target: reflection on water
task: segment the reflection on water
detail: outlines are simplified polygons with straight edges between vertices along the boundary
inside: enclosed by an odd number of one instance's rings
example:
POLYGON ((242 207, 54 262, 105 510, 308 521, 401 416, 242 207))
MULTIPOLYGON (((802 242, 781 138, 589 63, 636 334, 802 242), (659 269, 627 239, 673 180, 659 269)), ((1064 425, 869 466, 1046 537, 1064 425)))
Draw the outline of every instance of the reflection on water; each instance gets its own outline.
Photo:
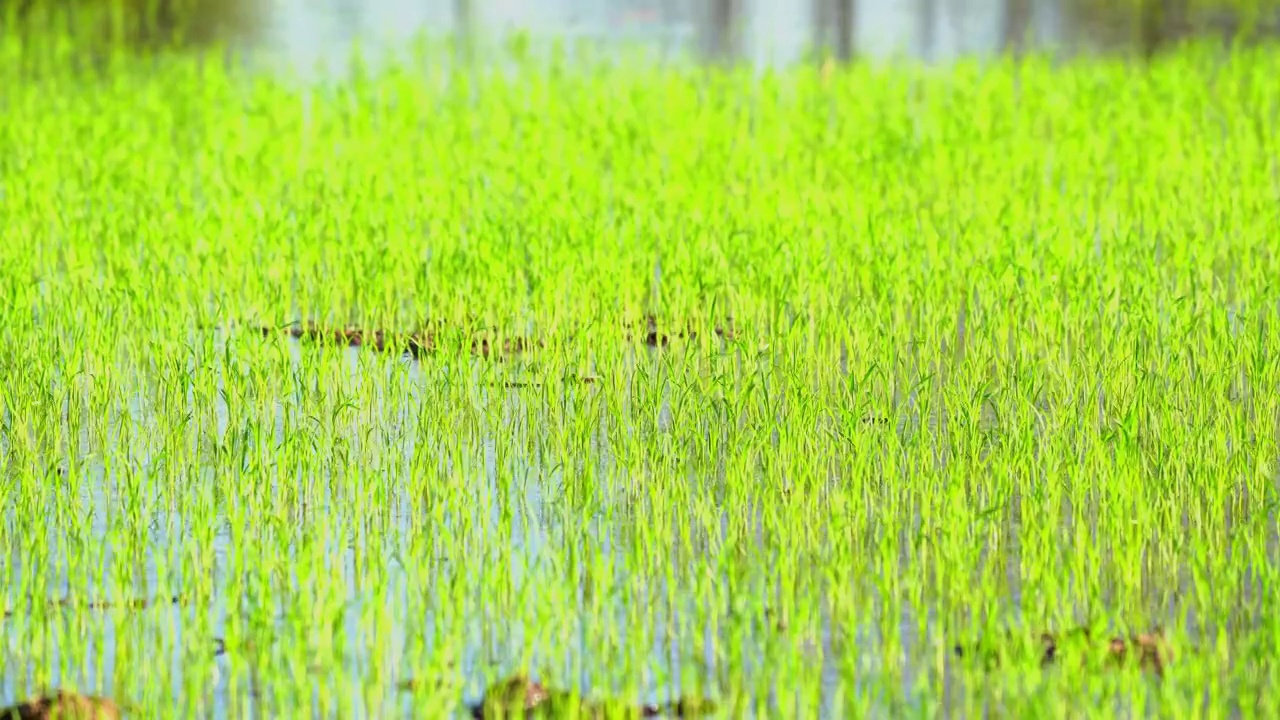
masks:
MULTIPOLYGON (((536 651, 533 662, 586 690, 608 692, 609 669, 595 664, 587 621, 615 620, 614 643, 642 647, 646 665, 714 678, 730 642, 740 643, 734 669, 781 695, 791 678, 774 678, 769 652, 802 653, 820 693, 804 700, 831 717, 846 715, 838 698, 876 693, 874 676, 848 665, 888 660, 905 696, 940 680, 918 659, 940 640, 933 595, 905 599, 863 587, 874 599, 853 609, 838 577, 770 572, 769 564, 786 551, 772 535, 761 503, 726 500, 725 469, 692 461, 665 475, 626 453, 632 441, 661 453, 685 414, 658 352, 631 354, 615 370, 629 376, 614 405, 598 404, 599 386, 575 386, 545 394, 492 388, 485 363, 414 362, 349 348, 318 363, 316 352, 292 340, 284 344, 279 384, 261 388, 236 376, 256 351, 218 334, 191 364, 192 387, 150 389, 140 373, 119 413, 149 441, 122 451, 126 438, 85 436, 62 456, 84 458, 82 474, 50 486, 75 498, 63 504, 89 512, 50 521, 39 538, 13 545, 11 598, 21 597, 21 579, 34 571, 57 577, 53 590, 101 597, 123 587, 125 597, 163 598, 174 592, 205 594, 116 616, 110 610, 70 613, 87 625, 88 649, 79 668, 53 662, 48 683, 108 689, 145 681, 126 669, 139 648, 159 648, 169 668, 169 692, 182 699, 193 673, 215 673, 204 717, 238 717, 272 691, 254 686, 258 667, 281 673, 272 645, 305 648, 330 637, 334 646, 311 660, 335 695, 346 697, 343 717, 414 717, 407 698, 391 689, 380 695, 362 684, 375 669, 395 681, 420 679, 407 661, 417 650, 465 638, 454 668, 473 683, 458 694, 472 702, 487 671, 536 651), (154 443, 156 424, 181 416, 164 402, 191 409, 200 465, 179 478, 154 443), (654 500, 664 486, 697 508, 667 534, 658 571, 634 553, 649 525, 678 520, 654 500), (597 413, 579 453, 547 448, 548 425, 597 413), (311 425, 329 423, 307 466, 292 478, 277 469, 311 425), (192 548, 208 553, 197 588, 169 586, 192 548), (357 394, 362 409, 342 420, 298 417, 357 394), (551 593, 568 611, 546 619, 521 611, 522 604, 552 604, 524 593, 551 593), (86 565, 136 569, 136 577, 85 577, 86 565), (810 597, 809 618, 787 617, 788 595, 810 597), (726 543, 759 562, 708 564, 706 558, 727 558, 726 543), (265 548, 279 555, 278 577, 257 565, 265 548), (231 517, 239 504, 277 513, 269 517, 231 517), (306 564, 316 588, 299 586, 291 568, 306 564), (102 457, 129 457, 131 468, 104 466, 102 457), (730 524, 724 506, 735 506, 749 515, 730 524), (387 627, 369 622, 371 597, 387 627), (228 652, 214 661, 215 639, 227 639, 228 652), (207 398, 193 394, 206 380, 217 387, 207 398), (436 590, 452 583, 467 589, 461 594, 436 590), (80 567, 67 567, 66 555, 79 555, 80 567), (885 639, 885 619, 900 632, 885 639), (51 567, 31 568, 30 558, 40 558, 51 567), (452 402, 444 414, 423 410, 452 402), (658 413, 642 411, 658 396, 658 413)), ((983 557, 1007 576, 1011 614, 1021 606, 1022 498, 1014 494, 1001 530, 1011 541, 983 557)), ((0 646, 0 702, 34 686, 32 661, 18 648, 0 646)), ((910 569, 919 508, 896 540, 901 555, 888 575, 910 569)), ((1158 616, 1173 617, 1189 579, 1150 598, 1158 616)), ((644 702, 660 703, 677 690, 670 678, 644 678, 644 702)), ((28 637, 41 622, 18 610, 0 624, 13 637, 28 637)), ((891 436, 944 425, 912 409, 911 423, 883 430, 891 436)), ((723 345, 706 362, 741 367, 754 361, 723 345)), ((871 518, 864 538, 840 538, 869 548, 882 540, 871 518)), ((1258 621, 1245 608, 1235 625, 1250 628, 1258 621)), ((899 496, 886 484, 871 506, 899 496)), ((1088 499, 1084 519, 1095 515, 1100 498, 1088 499)), ((1177 619, 1194 638, 1196 618, 1177 619)), ((1275 559, 1274 535, 1267 535, 1267 558, 1275 559)), ((891 715, 875 696, 869 706, 891 715)))
MULTIPOLYGON (((371 52, 406 42, 416 34, 444 35, 456 26, 455 0, 323 0, 266 0, 271 3, 270 22, 262 44, 278 59, 307 70, 340 68, 354 40, 371 52)), ((697 52, 704 15, 697 2, 672 2, 668 0, 474 0, 476 25, 491 39, 517 29, 536 36, 598 41, 606 46, 639 43, 670 57, 697 52)), ((943 61, 967 54, 988 54, 998 49, 1004 0, 938 0, 932 22, 924 20, 919 9, 927 4, 897 0, 857 0, 856 44, 860 52, 876 58, 902 54, 943 61)), ((756 65, 791 62, 801 57, 811 41, 813 29, 812 2, 792 0, 757 0, 743 4, 740 51, 756 65)), ((1058 42, 1062 23, 1057 1, 1033 3, 1032 34, 1042 42, 1058 42)))
MULTIPOLYGON (((606 428, 624 421, 603 414, 590 440, 589 473, 603 479, 584 488, 565 474, 587 469, 544 465, 541 452, 520 449, 543 447, 549 404, 591 404, 594 386, 572 387, 556 398, 487 387, 482 362, 469 368, 417 363, 349 348, 328 379, 303 380, 271 397, 237 397, 236 381, 223 375, 237 365, 217 366, 217 388, 207 409, 188 387, 180 402, 213 420, 204 437, 215 445, 197 452, 205 468, 190 468, 177 489, 172 467, 150 441, 128 447, 128 436, 80 437, 80 469, 68 483, 73 507, 88 509, 83 529, 72 519, 49 524, 42 539, 48 552, 30 552, 25 544, 7 561, 16 580, 8 596, 21 597, 21 578, 37 572, 56 577, 54 593, 90 601, 122 591, 125 598, 160 599, 149 607, 127 609, 122 620, 114 607, 66 613, 89 625, 88 649, 79 668, 55 661, 42 679, 51 685, 111 689, 143 680, 126 669, 137 647, 163 648, 170 693, 181 700, 193 673, 215 673, 208 703, 214 717, 233 717, 271 691, 256 686, 256 669, 272 662, 272 644, 311 644, 312 621, 279 614, 309 603, 274 596, 280 587, 262 585, 258 555, 246 545, 279 543, 286 567, 318 558, 337 567, 339 605, 320 633, 332 630, 345 650, 315 663, 340 693, 347 686, 355 717, 409 716, 408 699, 394 691, 379 699, 355 690, 371 667, 387 668, 395 680, 415 679, 404 658, 462 626, 467 640, 455 668, 465 677, 480 680, 488 667, 505 664, 546 643, 545 629, 485 598, 495 582, 508 589, 561 587, 576 612, 562 619, 564 639, 534 659, 573 678, 574 662, 593 655, 583 618, 615 617, 617 643, 642 642, 657 663, 692 664, 713 675, 724 643, 707 628, 704 647, 688 647, 692 624, 710 610, 705 600, 689 592, 683 572, 653 578, 649 568, 634 567, 635 534, 651 498, 618 475, 606 428), (353 458, 379 458, 378 467, 329 465, 325 477, 300 477, 292 483, 252 458, 266 447, 285 453, 299 422, 286 414, 315 404, 316 382, 345 384, 347 390, 371 396, 382 417, 364 418, 338 435, 353 458), (422 409, 440 401, 459 385, 475 389, 479 405, 499 402, 503 421, 451 446, 441 428, 425 426, 422 409), (209 553, 203 587, 171 587, 173 571, 203 532, 209 553), (466 503, 435 503, 408 490, 422 473, 465 487, 466 503), (258 485, 283 516, 250 518, 253 527, 239 526, 224 510, 263 499, 236 496, 258 485), (588 576, 605 568, 611 577, 603 586, 627 587, 636 577, 649 577, 644 592, 591 600, 583 592, 602 583, 588 576), (465 559, 436 554, 424 532, 462 536, 477 556, 465 559), (365 604, 372 595, 395 621, 384 638, 371 637, 365 604), (429 589, 455 581, 469 587, 463 616, 429 589), (84 577, 85 568, 68 564, 68 556, 102 568, 136 567, 135 577, 84 577), (378 542, 360 542, 367 519, 353 502, 385 518, 378 542), (178 507, 218 509, 212 523, 186 518, 178 507), (552 567, 567 550, 587 562, 585 568, 552 567), (137 470, 107 467, 102 456, 130 457, 137 470), (651 628, 630 639, 635 613, 643 612, 651 628), (121 536, 142 538, 146 547, 119 547, 121 536), (229 638, 230 623, 253 635, 229 638), (643 595, 672 603, 649 607, 643 595), (102 547, 101 554, 84 551, 84 542, 102 547), (180 603, 164 602, 171 592, 181 593, 180 603), (30 567, 30 557, 41 558, 47 567, 30 567), (185 495, 180 503, 165 495, 176 490, 185 495)), ((868 632, 854 622, 836 620, 823 603, 819 635, 806 641, 826 688, 835 689, 841 682, 838 645, 868 632)), ((21 649, 0 647, 0 702, 25 695, 37 682, 31 658, 21 649)), ((124 405, 120 426, 154 430, 160 408, 151 391, 144 391, 124 405)), ((310 377, 316 370, 314 355, 292 339, 286 344, 292 377, 310 377)), ((35 623, 29 608, 16 607, 0 628, 24 638, 35 623)), ((641 351, 627 362, 630 372, 656 372, 658 353, 641 351)), ((672 563, 696 575, 697 560, 687 547, 672 546, 672 563)), ((751 643, 779 633, 764 618, 746 621, 751 643)), ((720 540, 697 528, 683 528, 694 548, 713 548, 720 540)), ((645 702, 661 703, 671 686, 650 682, 645 702)), ((765 673, 766 665, 749 657, 738 671, 765 673)), ((215 357, 227 353, 227 337, 219 334, 210 349, 215 357)), ((284 581, 286 595, 319 592, 284 581)), ((587 693, 594 689, 589 672, 573 684, 587 693)), ((623 417, 639 398, 622 397, 623 417)), ((763 591, 762 577, 742 581, 763 591)), ((467 688, 464 699, 477 702, 476 688, 467 688)), ((690 469, 686 481, 706 481, 690 469)))

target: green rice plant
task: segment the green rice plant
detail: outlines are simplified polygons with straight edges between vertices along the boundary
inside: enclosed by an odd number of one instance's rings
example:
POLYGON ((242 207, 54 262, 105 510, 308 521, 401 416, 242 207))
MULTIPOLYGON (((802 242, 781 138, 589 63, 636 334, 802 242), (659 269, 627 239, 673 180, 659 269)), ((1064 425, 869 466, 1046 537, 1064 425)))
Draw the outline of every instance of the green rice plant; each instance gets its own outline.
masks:
POLYGON ((444 717, 497 705, 489 688, 543 689, 543 714, 596 717, 714 708, 724 717, 1272 715, 1276 649, 1277 365, 1274 228, 1280 226, 1273 51, 1187 47, 1144 68, 1103 58, 1055 66, 1043 58, 922 68, 895 65, 771 70, 537 60, 454 73, 405 63, 321 83, 174 55, 160 64, 124 57, 97 77, 76 73, 45 48, 4 37, 3 52, 41 70, 39 82, 6 82, 0 157, 0 565, 0 701, 15 701, 56 688, 110 696, 139 716, 444 717))

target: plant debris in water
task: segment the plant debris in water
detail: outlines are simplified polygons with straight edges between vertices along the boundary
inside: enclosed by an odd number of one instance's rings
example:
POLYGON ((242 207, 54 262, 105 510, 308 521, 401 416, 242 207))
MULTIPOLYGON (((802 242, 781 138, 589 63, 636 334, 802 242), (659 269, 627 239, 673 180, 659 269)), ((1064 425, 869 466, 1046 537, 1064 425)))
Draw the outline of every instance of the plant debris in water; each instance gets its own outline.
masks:
MULTIPOLYGON (((1136 666, 1162 677, 1166 666, 1173 658, 1172 650, 1161 629, 1127 636, 1113 636, 1101 640, 1095 637, 1089 628, 1082 627, 1060 634, 1041 632, 1035 644, 1039 663, 1043 667, 1059 664, 1074 653, 1077 659, 1085 659, 1091 654, 1097 655, 1101 651, 1110 667, 1136 666)), ((970 645, 957 644, 953 650, 958 657, 981 657, 989 667, 997 666, 1002 648, 981 643, 970 645)), ((1010 652, 1011 642, 1005 644, 1005 651, 1010 652)))
MULTIPOLYGON (((441 342, 439 330, 424 329, 394 332, 382 329, 368 329, 350 325, 338 328, 330 327, 314 322, 307 322, 279 327, 261 326, 257 329, 264 337, 283 332, 292 337, 318 343, 340 346, 359 347, 381 352, 392 351, 418 358, 439 351, 441 342)), ((473 337, 466 341, 471 353, 484 357, 495 355, 504 356, 546 347, 544 340, 518 336, 499 339, 487 333, 479 337, 473 337)), ((659 331, 656 317, 647 316, 642 330, 630 325, 622 335, 627 341, 638 342, 653 348, 669 346, 673 338, 691 340, 698 338, 698 332, 691 328, 669 331, 659 331)), ((737 336, 731 325, 713 327, 713 336, 731 341, 737 336)))
MULTIPOLYGON (((68 597, 53 601, 46 602, 46 607, 65 609, 101 610, 116 609, 141 610, 154 607, 174 606, 186 604, 187 600, 182 596, 174 595, 168 598, 156 599, 137 598, 117 602, 101 600, 86 601, 68 597)), ((18 611, 11 608, 5 608, 2 617, 7 618, 12 616, 18 611)))
POLYGON ((589 700, 574 692, 548 688, 525 675, 513 675, 489 687, 480 703, 471 708, 471 715, 478 720, 490 720, 496 718, 529 717, 561 718, 566 717, 592 718, 663 717, 686 718, 703 717, 717 712, 715 704, 701 698, 681 698, 665 706, 647 704, 633 705, 617 700, 589 700))
POLYGON ((0 709, 0 720, 117 720, 122 717, 120 708, 111 700, 106 698, 82 695, 77 693, 59 690, 44 696, 33 698, 10 707, 0 709))

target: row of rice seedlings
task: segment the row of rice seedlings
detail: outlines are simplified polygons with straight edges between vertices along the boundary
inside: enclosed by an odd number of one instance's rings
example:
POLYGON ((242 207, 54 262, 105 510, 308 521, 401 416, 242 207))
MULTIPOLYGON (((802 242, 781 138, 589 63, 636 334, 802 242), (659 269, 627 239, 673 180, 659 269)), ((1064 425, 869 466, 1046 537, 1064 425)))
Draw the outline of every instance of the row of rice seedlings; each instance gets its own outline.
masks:
POLYGON ((182 62, 150 74, 12 88, 2 134, 4 325, 4 527, 5 699, 56 685, 106 692, 149 717, 175 705, 203 715, 447 715, 511 671, 632 707, 686 693, 714 696, 728 712, 780 716, 968 713, 1267 713, 1274 654, 1275 452, 1273 257, 1268 242, 1277 207, 1268 54, 1217 60, 1192 50, 1148 71, 1102 64, 848 70, 826 79, 807 69, 767 75, 645 68, 459 79, 404 70, 319 89, 182 62), (420 363, 263 336, 252 327, 303 318, 395 329, 442 317, 460 328, 420 363), (1101 656, 1036 663, 1036 633, 1086 624, 1102 635, 1162 625, 1180 654, 1158 681, 1135 668, 1103 674, 1101 656), (479 325, 546 338, 547 348, 501 362, 472 358, 463 335, 479 325), (652 351, 624 338, 618 320, 648 314, 702 326, 702 335, 652 351), (995 671, 954 656, 954 644, 989 643, 1002 663, 995 671), (730 316, 743 332, 726 341, 705 330, 730 316), (112 602, 106 609, 46 604, 62 596, 112 602))

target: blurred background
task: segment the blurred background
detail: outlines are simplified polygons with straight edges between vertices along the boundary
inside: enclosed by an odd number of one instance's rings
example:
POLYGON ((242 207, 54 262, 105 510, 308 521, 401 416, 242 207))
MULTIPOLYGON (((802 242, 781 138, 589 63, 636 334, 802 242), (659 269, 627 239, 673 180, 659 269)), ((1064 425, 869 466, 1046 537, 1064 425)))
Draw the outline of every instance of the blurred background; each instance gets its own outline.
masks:
POLYGON ((661 58, 743 62, 761 67, 829 56, 843 59, 911 57, 930 62, 1047 47, 1060 54, 1099 52, 1151 55, 1188 37, 1257 42, 1280 33, 1279 0, 2 0, 6 31, 73 24, 85 41, 108 39, 139 48, 173 41, 190 48, 220 42, 305 70, 342 67, 356 42, 367 54, 402 46, 415 37, 437 38, 477 59, 497 51, 517 35, 532 43, 558 41, 605 50, 628 48, 652 53, 661 58))

